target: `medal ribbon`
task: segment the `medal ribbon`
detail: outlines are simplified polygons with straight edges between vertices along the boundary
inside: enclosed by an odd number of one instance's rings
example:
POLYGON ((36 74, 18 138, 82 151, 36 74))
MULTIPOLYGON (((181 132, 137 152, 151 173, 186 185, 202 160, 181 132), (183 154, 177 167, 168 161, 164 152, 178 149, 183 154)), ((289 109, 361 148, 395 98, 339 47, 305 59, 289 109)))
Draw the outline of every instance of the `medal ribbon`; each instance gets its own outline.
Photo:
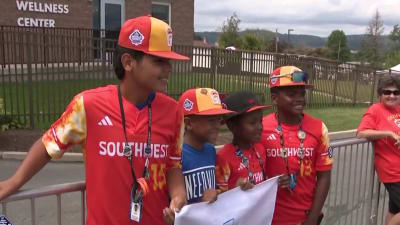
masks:
MULTIPOLYGON (((278 113, 276 113, 276 117, 278 121, 278 125, 276 130, 278 131, 280 138, 280 145, 282 146, 281 157, 284 158, 286 166, 287 173, 290 174, 288 159, 288 154, 287 149, 285 146, 283 134, 283 128, 282 128, 280 119, 278 113)), ((299 130, 297 134, 298 137, 300 141, 300 147, 298 153, 299 162, 300 166, 300 171, 302 171, 303 163, 302 163, 304 156, 304 140, 306 135, 302 128, 302 124, 303 116, 299 124, 299 130)))
MULTIPOLYGON (((253 184, 255 185, 256 184, 254 179, 253 178, 253 171, 251 170, 249 165, 250 163, 248 159, 244 154, 242 150, 238 147, 237 148, 235 152, 236 156, 240 157, 242 162, 244 166, 245 165, 248 172, 249 181, 253 184)), ((259 153, 255 150, 254 146, 252 146, 252 148, 256 155, 259 161, 260 166, 262 169, 263 176, 263 180, 267 179, 266 178, 266 175, 264 166, 264 162, 259 153)))
POLYGON ((149 157, 151 154, 151 149, 150 145, 151 137, 151 126, 152 110, 150 101, 147 102, 148 108, 148 130, 147 141, 145 149, 145 153, 146 159, 144 168, 143 173, 141 178, 137 179, 133 168, 132 155, 132 149, 129 144, 127 136, 126 127, 126 123, 123 105, 122 100, 122 96, 121 92, 120 85, 118 85, 118 96, 121 113, 121 117, 123 128, 125 139, 125 143, 123 151, 124 151, 124 156, 126 156, 130 163, 131 171, 133 182, 131 192, 131 201, 136 202, 141 201, 144 196, 149 192, 149 188, 146 179, 150 178, 149 177, 149 157), (140 186, 140 190, 137 194, 138 184, 140 186))

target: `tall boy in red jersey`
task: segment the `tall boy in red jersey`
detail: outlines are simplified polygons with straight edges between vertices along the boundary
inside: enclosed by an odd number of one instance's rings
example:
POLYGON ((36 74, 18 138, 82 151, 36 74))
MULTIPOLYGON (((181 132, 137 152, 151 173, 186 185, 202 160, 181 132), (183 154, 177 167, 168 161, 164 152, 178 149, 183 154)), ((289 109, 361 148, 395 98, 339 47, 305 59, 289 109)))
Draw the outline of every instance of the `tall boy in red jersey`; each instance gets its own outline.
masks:
POLYGON ((88 90, 76 95, 63 114, 33 146, 26 158, 13 177, 0 183, 0 200, 15 192, 35 174, 52 158, 60 158, 71 145, 79 145, 83 146, 86 168, 87 225, 115 224, 121 225, 130 224, 163 225, 167 222, 173 223, 175 211, 180 209, 186 202, 183 177, 180 166, 183 125, 183 117, 176 101, 164 94, 171 71, 170 59, 184 60, 189 59, 172 51, 172 31, 168 24, 149 15, 128 20, 123 25, 120 32, 114 65, 117 77, 121 82, 119 86, 114 85, 88 90))
POLYGON ((329 190, 330 182, 330 171, 332 167, 332 150, 329 146, 328 130, 323 122, 304 113, 305 99, 306 88, 313 87, 307 83, 307 74, 297 67, 291 66, 284 66, 274 70, 270 76, 270 88, 272 101, 277 107, 277 112, 269 114, 263 118, 263 133, 261 141, 263 143, 266 153, 266 172, 268 177, 271 177, 282 174, 288 174, 290 177, 290 188, 278 190, 275 210, 272 224, 277 225, 293 225, 297 224, 310 225, 314 225, 319 224, 322 219, 321 211, 329 190))

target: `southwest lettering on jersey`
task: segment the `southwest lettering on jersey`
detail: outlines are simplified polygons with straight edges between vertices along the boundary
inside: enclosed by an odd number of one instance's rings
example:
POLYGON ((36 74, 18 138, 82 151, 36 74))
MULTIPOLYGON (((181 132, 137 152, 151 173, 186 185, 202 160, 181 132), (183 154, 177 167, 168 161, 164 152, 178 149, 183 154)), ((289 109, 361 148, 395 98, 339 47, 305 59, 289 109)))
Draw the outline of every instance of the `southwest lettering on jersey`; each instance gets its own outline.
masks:
POLYGON ((184 176, 185 180, 187 197, 188 201, 202 197, 202 193, 207 189, 214 189, 215 187, 215 166, 205 166, 207 167, 202 167, 192 170, 184 172, 184 176))
MULTIPOLYGON (((99 149, 99 154, 105 156, 112 156, 110 157, 118 156, 122 157, 124 156, 123 151, 124 145, 125 147, 125 142, 111 142, 101 141, 98 143, 99 149)), ((151 156, 149 157, 156 158, 165 158, 168 154, 168 149, 169 145, 167 144, 151 144, 150 146, 152 151, 151 152, 151 156)), ((146 147, 146 143, 138 142, 129 142, 129 144, 135 157, 143 157, 145 148, 146 147)))
MULTIPOLYGON (((273 149, 267 148, 266 151, 267 157, 281 157, 281 152, 283 148, 271 148, 273 149)), ((288 156, 289 157, 294 156, 298 156, 298 151, 299 153, 300 148, 291 147, 287 148, 288 156)), ((307 157, 311 157, 313 156, 314 148, 312 147, 308 147, 310 148, 304 148, 303 152, 306 158, 307 157)))

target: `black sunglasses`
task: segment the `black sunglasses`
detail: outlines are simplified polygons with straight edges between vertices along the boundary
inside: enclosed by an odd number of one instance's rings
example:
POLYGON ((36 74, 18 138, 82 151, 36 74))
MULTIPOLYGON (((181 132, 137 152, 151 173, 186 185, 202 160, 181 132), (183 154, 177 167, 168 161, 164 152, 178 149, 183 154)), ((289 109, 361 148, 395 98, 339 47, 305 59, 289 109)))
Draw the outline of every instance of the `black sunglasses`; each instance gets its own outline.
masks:
POLYGON ((383 90, 382 93, 384 95, 391 95, 392 94, 396 96, 400 95, 400 91, 398 90, 392 90, 394 91, 390 90, 383 90))

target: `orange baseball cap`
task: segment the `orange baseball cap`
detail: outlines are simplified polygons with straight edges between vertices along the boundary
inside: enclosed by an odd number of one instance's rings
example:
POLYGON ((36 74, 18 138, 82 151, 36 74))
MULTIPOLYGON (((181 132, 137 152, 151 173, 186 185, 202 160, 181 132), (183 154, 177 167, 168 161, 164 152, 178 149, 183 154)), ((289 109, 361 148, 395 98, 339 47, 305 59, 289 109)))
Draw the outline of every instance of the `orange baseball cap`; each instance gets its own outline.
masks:
POLYGON ((283 66, 275 69, 270 75, 270 83, 269 81, 270 88, 276 87, 293 86, 304 86, 307 88, 312 88, 313 86, 312 84, 308 84, 308 75, 305 71, 304 73, 300 68, 293 66, 283 66))
POLYGON ((191 89, 185 91, 181 96, 179 100, 179 105, 183 110, 185 115, 221 115, 226 114, 234 112, 223 108, 220 99, 219 94, 216 90, 209 88, 195 88, 191 89))
POLYGON ((172 51, 172 30, 168 24, 163 21, 149 15, 134 18, 128 20, 122 25, 119 36, 118 45, 126 48, 144 52, 144 53, 160 57, 181 60, 189 60, 189 58, 172 51))

